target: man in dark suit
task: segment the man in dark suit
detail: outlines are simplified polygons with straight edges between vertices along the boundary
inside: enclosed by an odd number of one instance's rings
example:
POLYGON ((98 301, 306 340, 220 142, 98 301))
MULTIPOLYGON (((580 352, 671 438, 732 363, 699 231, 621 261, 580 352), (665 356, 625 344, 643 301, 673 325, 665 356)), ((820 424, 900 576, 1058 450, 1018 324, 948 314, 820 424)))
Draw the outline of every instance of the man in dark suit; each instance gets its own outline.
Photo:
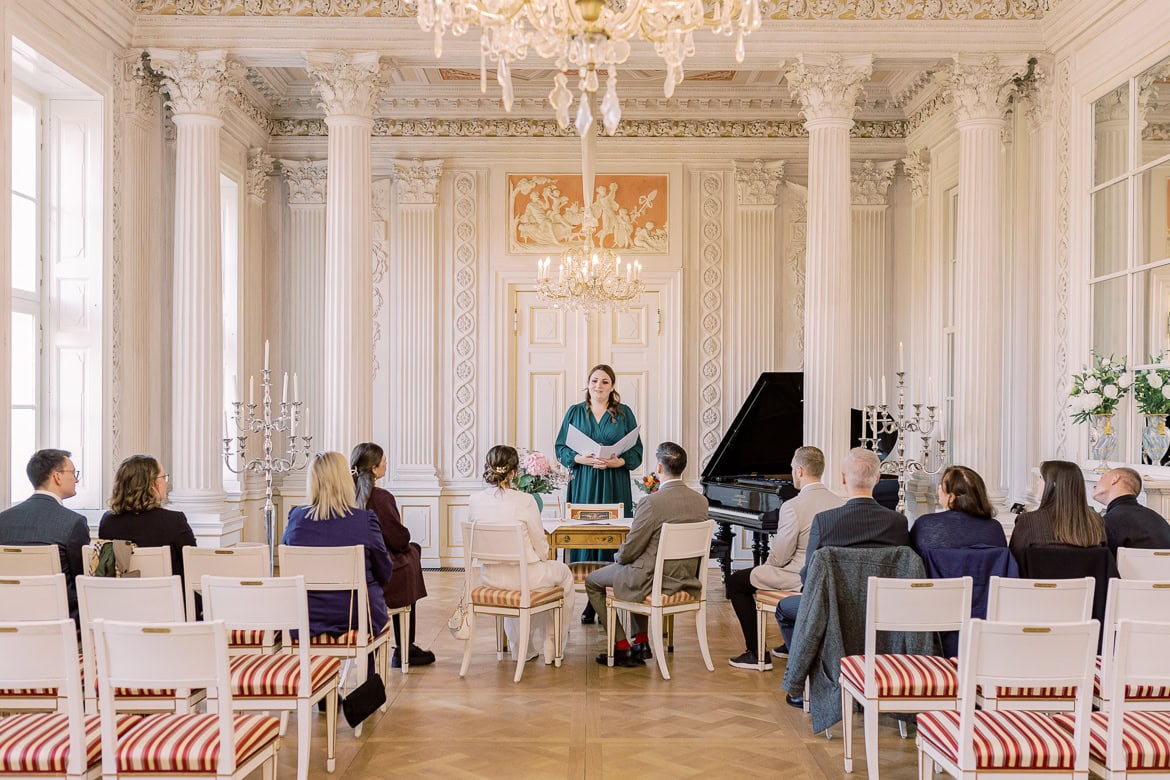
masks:
POLYGON ((1093 499, 1106 507, 1104 518, 1108 547, 1115 556, 1119 547, 1154 549, 1170 549, 1170 524, 1158 513, 1138 503, 1137 496, 1142 490, 1141 476, 1132 468, 1120 467, 1110 470, 1101 476, 1093 489, 1093 499))
MULTIPOLYGON (((681 479, 687 463, 686 450, 672 442, 663 442, 656 450, 657 470, 662 480, 659 490, 638 501, 629 535, 615 555, 615 562, 589 574, 586 579, 586 591, 590 602, 599 615, 605 614, 606 588, 613 587, 615 598, 636 602, 644 600, 651 592, 662 524, 707 521, 707 499, 684 484, 681 479)), ((626 637, 620 622, 615 625, 614 666, 640 666, 648 656, 647 616, 631 615, 636 630, 633 646, 626 637)), ((704 576, 705 561, 700 561, 698 573, 694 561, 665 562, 663 576, 663 593, 674 593, 685 590, 697 596, 701 588, 698 576, 704 576)), ((607 653, 602 653, 595 659, 602 665, 608 665, 607 653)))
POLYGON ((74 578, 83 571, 81 548, 91 541, 88 526, 83 516, 64 507, 61 502, 76 495, 80 472, 75 469, 70 452, 57 449, 43 449, 33 454, 26 467, 26 473, 35 490, 32 496, 0 514, 0 544, 21 545, 57 545, 61 560, 61 570, 66 576, 70 614, 77 619, 77 603, 74 578))
MULTIPOLYGON (((880 475, 880 461, 875 453, 865 448, 853 448, 842 463, 842 480, 849 498, 842 507, 821 512, 813 518, 804 566, 801 571, 802 583, 806 576, 809 563, 818 549, 824 547, 866 547, 909 546, 910 542, 907 517, 898 512, 881 506, 872 496, 880 475)), ((777 618, 786 647, 790 644, 800 603, 800 595, 781 600, 777 608, 777 618)), ((787 697, 788 702, 794 706, 802 706, 803 702, 795 697, 787 697)))

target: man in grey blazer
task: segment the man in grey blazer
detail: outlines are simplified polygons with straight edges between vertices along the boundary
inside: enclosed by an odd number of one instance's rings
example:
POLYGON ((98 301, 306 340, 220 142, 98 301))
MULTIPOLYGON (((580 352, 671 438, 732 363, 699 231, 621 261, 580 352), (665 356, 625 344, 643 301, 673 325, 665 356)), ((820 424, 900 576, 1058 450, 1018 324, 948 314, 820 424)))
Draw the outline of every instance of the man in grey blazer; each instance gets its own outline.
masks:
MULTIPOLYGON (((586 590, 590 602, 599 615, 605 613, 606 587, 612 587, 616 598, 635 602, 644 600, 651 592, 662 524, 707 521, 708 502, 705 497, 686 486, 681 479, 687 463, 687 456, 683 447, 671 442, 663 442, 656 450, 657 470, 662 480, 658 491, 640 500, 635 510, 630 532, 615 556, 615 563, 592 572, 586 579, 586 590)), ((647 616, 631 615, 635 629, 634 645, 628 642, 620 622, 616 626, 614 664, 625 667, 640 666, 648 656, 647 616)), ((663 574, 663 593, 674 593, 685 590, 697 595, 701 588, 704 560, 697 566, 691 561, 666 562, 663 574)), ((595 659, 602 665, 608 664, 607 653, 602 653, 595 659)))
MULTIPOLYGON (((821 482, 825 464, 824 453, 815 446, 804 446, 795 450, 791 465, 793 484, 800 492, 796 497, 784 502, 779 511, 777 532, 766 564, 733 572, 726 582, 726 593, 742 629, 746 645, 745 653, 728 660, 732 667, 752 670, 760 669, 756 658, 758 639, 754 595, 757 589, 796 592, 802 591, 801 570, 804 566, 810 530, 814 517, 820 512, 839 507, 845 502, 821 482)), ((763 670, 772 669, 771 656, 765 651, 763 670)))
POLYGON ((76 495, 80 472, 75 469, 70 452, 57 449, 42 449, 33 454, 26 467, 26 473, 36 491, 28 499, 0 513, 0 544, 19 545, 57 545, 60 555, 62 572, 66 576, 70 614, 77 619, 77 603, 74 578, 82 572, 81 548, 91 540, 85 517, 61 505, 62 501, 76 495))

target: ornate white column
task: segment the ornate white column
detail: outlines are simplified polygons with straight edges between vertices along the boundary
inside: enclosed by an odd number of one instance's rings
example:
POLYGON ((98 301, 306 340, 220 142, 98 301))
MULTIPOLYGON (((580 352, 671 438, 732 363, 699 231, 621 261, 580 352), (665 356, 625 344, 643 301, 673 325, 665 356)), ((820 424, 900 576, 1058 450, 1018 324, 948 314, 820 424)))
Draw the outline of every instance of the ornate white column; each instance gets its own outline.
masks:
POLYGON ((326 241, 324 279, 324 331, 323 402, 319 417, 319 450, 337 450, 347 455, 355 444, 369 439, 372 432, 372 359, 371 286, 372 282, 370 206, 372 173, 370 135, 375 107, 382 89, 378 54, 371 52, 350 55, 336 52, 307 54, 307 68, 323 100, 328 136, 328 187, 326 207, 326 241))
POLYGON ((440 383, 436 379, 438 371, 436 303, 438 275, 437 240, 437 193, 442 170, 442 160, 395 161, 393 174, 397 197, 392 257, 394 266, 391 290, 396 299, 395 330, 397 363, 392 380, 399 413, 394 428, 392 455, 394 485, 430 489, 438 487, 437 465, 438 461, 437 440, 440 383))
POLYGON ((875 383, 885 374, 892 389, 897 366, 887 360, 889 353, 888 332, 893 316, 887 283, 890 275, 889 203, 887 193, 895 171, 896 161, 877 163, 867 160, 853 167, 851 176, 853 285, 853 376, 851 402, 853 408, 861 408, 872 399, 866 399, 867 382, 871 377, 875 383))
POLYGON ((186 513, 197 535, 215 535, 229 542, 223 481, 222 434, 224 408, 222 366, 222 269, 220 216, 220 138, 222 102, 228 90, 225 77, 226 59, 224 51, 150 50, 151 65, 163 74, 163 88, 168 92, 176 134, 172 341, 171 367, 172 379, 172 462, 166 465, 172 480, 171 505, 186 513))
POLYGON ((734 163, 737 198, 736 225, 736 251, 728 265, 727 276, 734 307, 727 312, 737 349, 728 354, 728 381, 725 387, 726 417, 732 420, 761 372, 779 369, 780 313, 776 303, 780 298, 779 278, 781 267, 777 215, 784 170, 784 161, 767 162, 757 160, 749 163, 734 163))
POLYGON ((792 94, 800 100, 809 137, 804 375, 804 442, 821 448, 826 453, 826 484, 838 490, 840 464, 849 447, 852 370, 851 353, 852 320, 851 313, 850 133, 857 96, 873 68, 871 55, 845 56, 835 55, 802 55, 786 75, 792 94))
POLYGON ((1005 172, 1002 135, 1006 105, 1014 87, 1013 79, 1027 71, 1024 57, 1001 59, 993 55, 972 57, 956 56, 949 80, 956 111, 960 154, 958 211, 956 241, 954 387, 953 462, 976 469, 983 477, 993 504, 1001 508, 1005 498, 1003 466, 1004 428, 1003 256, 1003 183, 1005 172))

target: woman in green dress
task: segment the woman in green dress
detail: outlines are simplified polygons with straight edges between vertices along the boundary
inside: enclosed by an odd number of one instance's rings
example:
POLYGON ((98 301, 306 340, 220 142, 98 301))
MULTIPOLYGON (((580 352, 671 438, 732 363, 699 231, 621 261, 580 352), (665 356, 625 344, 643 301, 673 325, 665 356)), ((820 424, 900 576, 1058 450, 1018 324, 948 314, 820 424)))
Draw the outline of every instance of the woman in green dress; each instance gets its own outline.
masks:
MULTIPOLYGON (((630 471, 641 466, 643 451, 640 435, 630 450, 607 458, 599 458, 596 453, 578 453, 566 445, 569 426, 573 425, 599 445, 613 445, 638 426, 632 410, 621 402, 615 387, 616 375, 610 366, 602 364, 590 369, 584 401, 570 407, 567 411, 558 434, 555 449, 558 460, 572 471, 573 477, 567 486, 566 502, 576 504, 622 503, 624 518, 633 516, 630 471)), ((570 550, 570 562, 613 560, 613 551, 584 550, 570 550)), ((588 603, 581 619, 583 623, 595 622, 596 614, 588 603)))

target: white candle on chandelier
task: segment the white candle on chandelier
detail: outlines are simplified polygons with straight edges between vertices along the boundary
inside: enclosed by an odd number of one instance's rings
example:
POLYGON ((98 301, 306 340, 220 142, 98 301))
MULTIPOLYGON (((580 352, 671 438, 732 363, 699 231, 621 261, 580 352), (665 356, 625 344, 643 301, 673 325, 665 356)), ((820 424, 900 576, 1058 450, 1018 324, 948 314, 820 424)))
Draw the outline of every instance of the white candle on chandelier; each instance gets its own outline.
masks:
POLYGON ((640 279, 641 265, 639 261, 635 261, 634 265, 635 271, 635 279, 640 279))
POLYGON ((626 282, 628 283, 631 281, 632 267, 631 263, 627 262, 626 267, 626 282))
POLYGON ((900 373, 904 373, 904 355, 903 342, 899 340, 898 345, 898 370, 900 373))
POLYGON ((294 371, 293 378, 293 402, 299 402, 299 390, 298 375, 294 371))
POLYGON ((269 342, 266 338, 265 342, 264 357, 264 368, 268 370, 269 364, 269 342))
POLYGON ((254 405, 254 374, 249 379, 249 405, 254 405))
POLYGON ((614 276, 617 276, 619 272, 621 259, 620 256, 615 255, 614 262, 614 276))
POLYGON ((867 406, 874 406, 874 393, 873 376, 868 377, 866 400, 867 406))
POLYGON ((886 388, 886 376, 883 374, 881 382, 881 403, 884 407, 887 405, 886 388))
POLYGON ((223 413, 224 433, 224 439, 230 438, 229 426, 228 421, 228 417, 226 411, 223 413))
POLYGON ((281 400, 282 404, 286 403, 288 398, 288 385, 289 379, 288 372, 284 371, 283 380, 282 393, 281 400))
POLYGON ((926 399, 927 405, 934 405, 934 395, 932 378, 928 374, 927 385, 927 397, 926 399))

